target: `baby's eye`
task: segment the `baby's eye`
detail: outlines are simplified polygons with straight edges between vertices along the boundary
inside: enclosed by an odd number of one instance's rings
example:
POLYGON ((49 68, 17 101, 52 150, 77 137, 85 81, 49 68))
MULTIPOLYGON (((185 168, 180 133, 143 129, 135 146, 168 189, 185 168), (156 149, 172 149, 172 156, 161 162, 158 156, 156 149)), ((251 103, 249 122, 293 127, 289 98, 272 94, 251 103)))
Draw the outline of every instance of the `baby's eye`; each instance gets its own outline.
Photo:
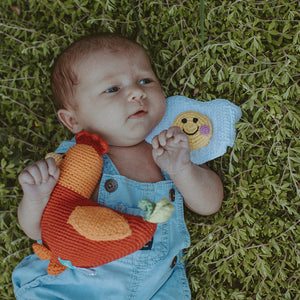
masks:
POLYGON ((110 88, 106 90, 105 89, 105 93, 114 93, 118 91, 120 89, 117 87, 112 87, 110 88))
POLYGON ((142 79, 139 83, 142 85, 144 85, 152 82, 152 80, 148 78, 144 78, 146 79, 142 79))

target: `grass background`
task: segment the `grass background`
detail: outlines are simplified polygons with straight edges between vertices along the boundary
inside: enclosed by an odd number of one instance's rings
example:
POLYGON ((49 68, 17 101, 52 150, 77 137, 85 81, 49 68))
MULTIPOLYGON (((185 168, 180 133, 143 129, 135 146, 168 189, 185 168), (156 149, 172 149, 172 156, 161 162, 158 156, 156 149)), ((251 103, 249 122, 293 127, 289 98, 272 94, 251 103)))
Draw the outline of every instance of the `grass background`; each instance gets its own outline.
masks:
POLYGON ((300 145, 299 141, 300 123, 299 54, 300 50, 299 1, 287 0, 264 1, 260 0, 213 1, 181 0, 147 1, 115 0, 1 0, 0 5, 0 139, 1 145, 0 168, 1 175, 0 190, 1 203, 0 214, 1 233, 0 238, 0 299, 14 299, 11 278, 12 270, 22 258, 31 253, 32 241, 24 235, 17 223, 16 209, 22 196, 21 190, 17 182, 17 175, 25 166, 41 158, 56 147, 61 140, 71 137, 57 120, 49 88, 49 71, 55 58, 65 46, 81 35, 99 31, 118 32, 137 39, 148 50, 158 75, 168 96, 178 94, 204 101, 216 98, 225 98, 242 107, 243 115, 237 127, 236 145, 222 157, 210 162, 209 166, 219 173, 224 183, 225 199, 221 211, 213 216, 201 217, 187 211, 186 218, 192 241, 188 254, 187 272, 194 299, 299 299, 299 203, 300 145))

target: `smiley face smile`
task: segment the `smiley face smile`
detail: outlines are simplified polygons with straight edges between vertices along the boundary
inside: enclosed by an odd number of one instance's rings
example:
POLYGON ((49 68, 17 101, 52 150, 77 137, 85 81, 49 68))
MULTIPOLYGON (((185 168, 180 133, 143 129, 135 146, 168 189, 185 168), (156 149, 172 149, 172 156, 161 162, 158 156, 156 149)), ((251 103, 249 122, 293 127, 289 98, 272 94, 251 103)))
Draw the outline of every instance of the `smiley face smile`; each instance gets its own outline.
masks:
POLYGON ((197 133, 199 129, 199 127, 197 127, 197 128, 194 132, 190 133, 185 130, 184 128, 182 129, 184 133, 190 136, 191 136, 197 133))

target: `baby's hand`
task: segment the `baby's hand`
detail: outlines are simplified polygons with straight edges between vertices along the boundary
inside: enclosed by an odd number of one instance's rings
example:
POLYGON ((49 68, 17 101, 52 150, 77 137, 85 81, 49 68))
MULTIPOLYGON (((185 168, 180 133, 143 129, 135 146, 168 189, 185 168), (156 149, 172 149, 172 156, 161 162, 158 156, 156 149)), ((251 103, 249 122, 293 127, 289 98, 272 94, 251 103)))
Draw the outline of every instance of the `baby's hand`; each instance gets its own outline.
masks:
POLYGON ((154 160, 158 166, 170 175, 175 174, 179 172, 191 164, 190 157, 190 150, 188 137, 183 133, 179 127, 171 127, 167 130, 163 131, 152 139, 152 144, 153 150, 152 152, 154 160))
POLYGON ((19 182, 21 184, 25 197, 34 201, 41 201, 45 199, 49 198, 56 183, 58 179, 60 171, 55 162, 54 158, 48 158, 43 161, 39 161, 25 168, 20 174, 18 178, 19 182))

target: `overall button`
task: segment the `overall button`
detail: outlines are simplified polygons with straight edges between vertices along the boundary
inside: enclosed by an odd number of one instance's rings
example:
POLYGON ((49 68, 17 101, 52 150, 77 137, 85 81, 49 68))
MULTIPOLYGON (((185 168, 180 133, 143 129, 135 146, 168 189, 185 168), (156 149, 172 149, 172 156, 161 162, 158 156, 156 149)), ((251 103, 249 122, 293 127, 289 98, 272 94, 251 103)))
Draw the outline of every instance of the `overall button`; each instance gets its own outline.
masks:
POLYGON ((117 181, 113 179, 109 179, 105 182, 104 186, 107 192, 111 193, 115 191, 116 191, 116 190, 118 186, 117 182, 115 182, 117 181))
POLYGON ((173 259, 173 260, 170 266, 172 268, 176 265, 177 261, 177 257, 176 255, 173 259))
POLYGON ((173 187, 171 190, 170 188, 169 195, 170 201, 173 202, 175 201, 175 190, 173 187))

